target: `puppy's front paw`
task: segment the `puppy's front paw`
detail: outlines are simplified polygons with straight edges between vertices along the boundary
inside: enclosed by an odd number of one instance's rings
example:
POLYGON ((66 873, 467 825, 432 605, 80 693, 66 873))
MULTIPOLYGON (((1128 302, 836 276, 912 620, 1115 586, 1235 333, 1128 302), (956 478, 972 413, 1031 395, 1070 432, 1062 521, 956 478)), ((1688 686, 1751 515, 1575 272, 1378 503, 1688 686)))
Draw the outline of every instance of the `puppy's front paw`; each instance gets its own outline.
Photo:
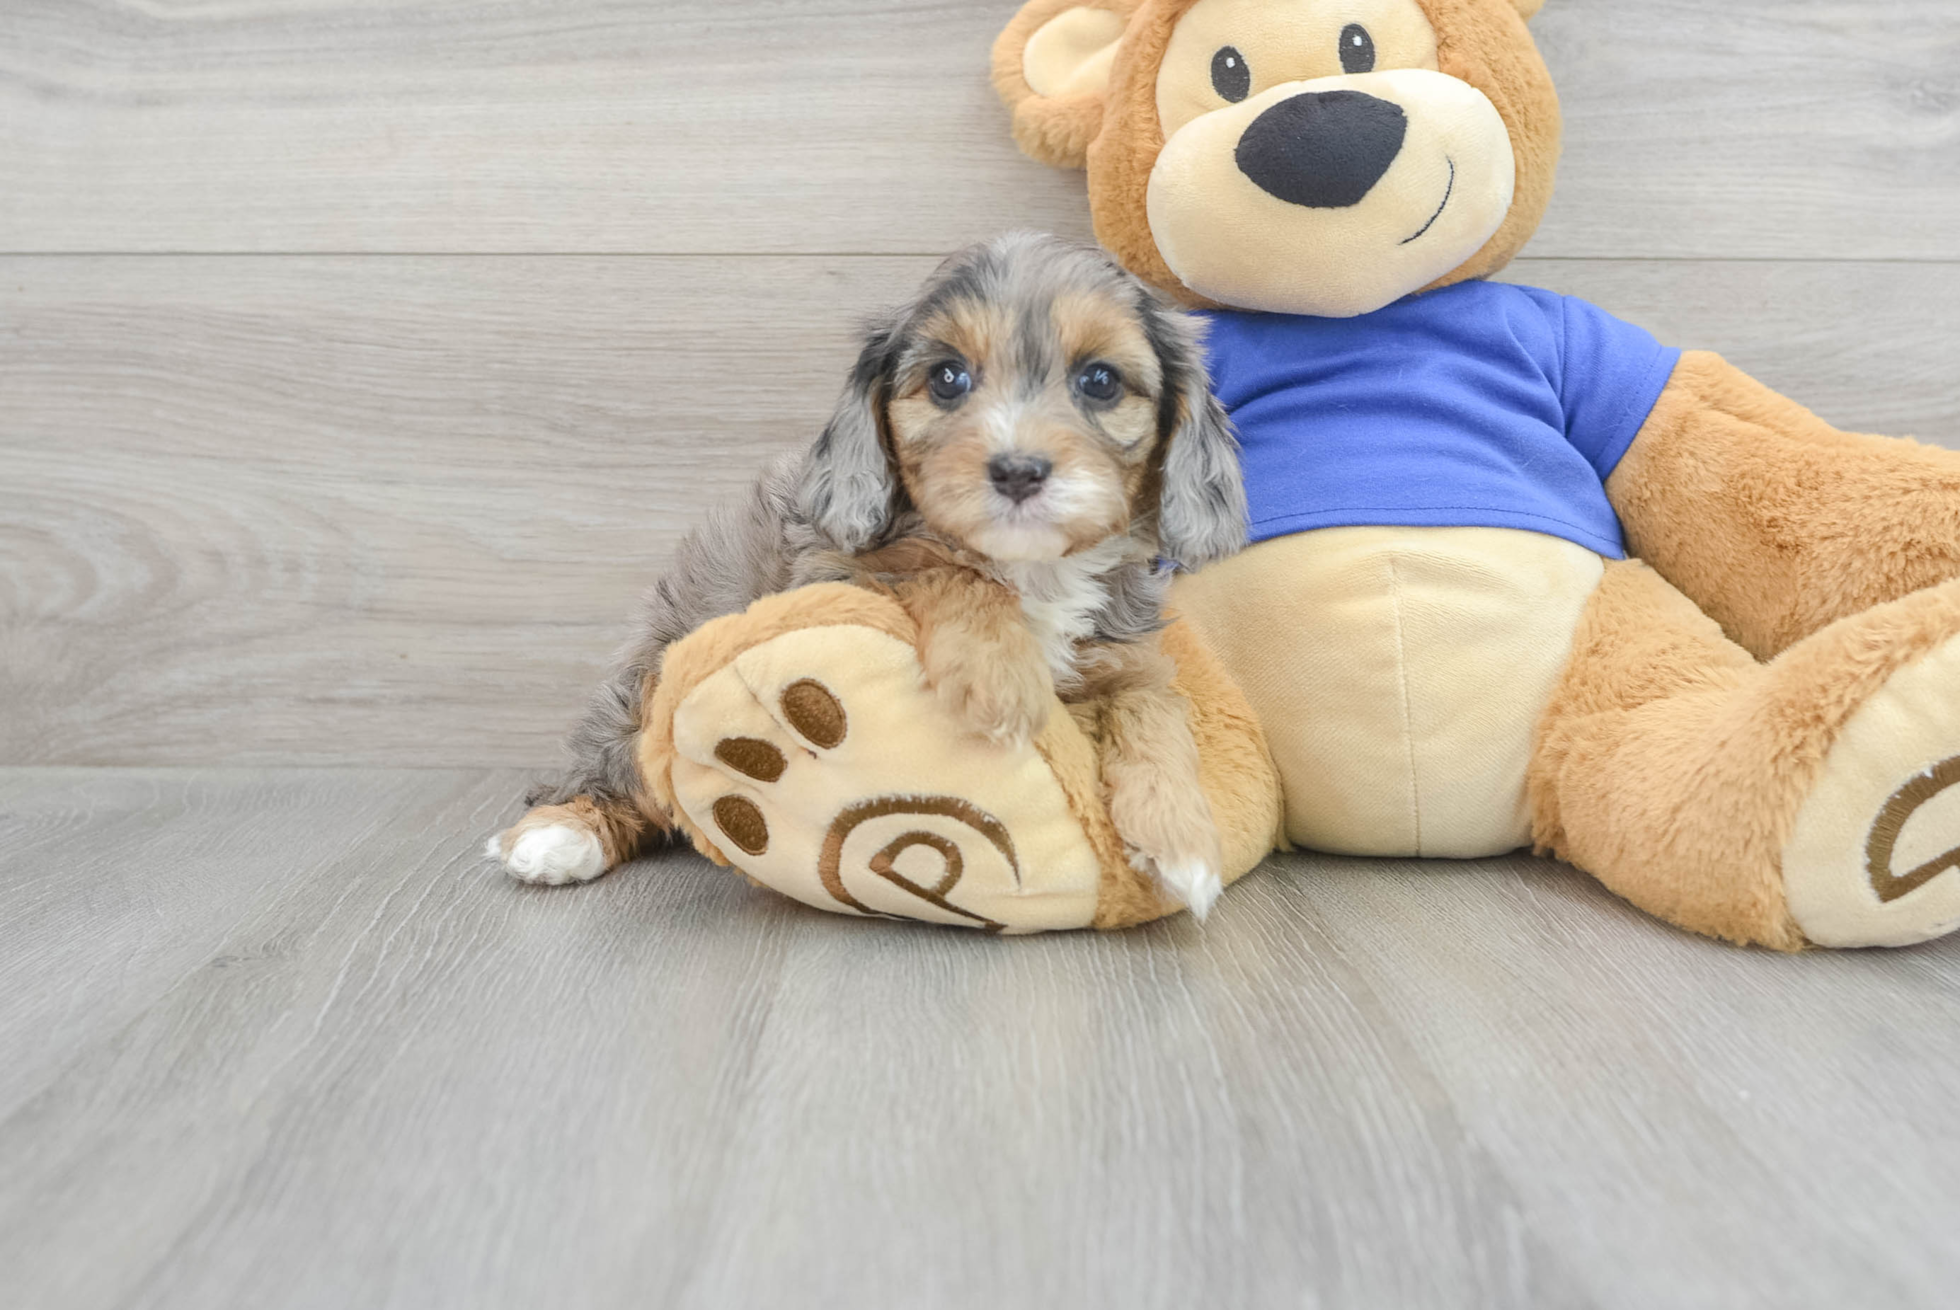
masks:
POLYGON ((590 881, 607 871, 604 850, 599 836, 582 824, 560 822, 532 826, 524 824, 489 839, 484 850, 487 858, 499 862, 514 879, 535 884, 557 885, 590 881))
POLYGON ((1171 788, 1147 768, 1126 767, 1111 767, 1110 815, 1133 868, 1153 878, 1164 894, 1185 905, 1198 920, 1204 920, 1223 891, 1221 842, 1207 805, 1194 782, 1189 787, 1171 788))
POLYGON ((1201 861, 1163 864, 1132 852, 1133 865, 1140 857, 1149 865, 1148 870, 1167 893, 1187 906, 1194 917, 1203 922, 1224 890, 1220 868, 1201 861))
POLYGON ((1023 746, 1042 729, 1055 702, 1054 684, 1045 666, 1011 657, 987 648, 960 650, 948 642, 936 642, 923 659, 927 680, 951 714, 977 734, 1003 746, 1023 746))
POLYGON ((1192 912, 1192 918, 1202 921, 1225 892, 1225 881, 1217 860, 1191 856, 1180 859, 1159 859, 1132 846, 1124 848, 1129 854, 1129 867, 1153 880, 1165 894, 1192 912))

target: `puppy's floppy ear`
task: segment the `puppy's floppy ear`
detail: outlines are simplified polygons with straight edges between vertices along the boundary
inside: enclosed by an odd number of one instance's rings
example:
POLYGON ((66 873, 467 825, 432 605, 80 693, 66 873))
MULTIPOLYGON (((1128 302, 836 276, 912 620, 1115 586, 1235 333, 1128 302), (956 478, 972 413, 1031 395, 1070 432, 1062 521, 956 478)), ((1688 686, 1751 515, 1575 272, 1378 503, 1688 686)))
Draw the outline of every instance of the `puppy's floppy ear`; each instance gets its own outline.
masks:
POLYGON ((993 51, 993 81, 998 92, 1013 114, 1013 137, 1022 150, 1036 160, 1061 168, 1083 168, 1089 144, 1100 131, 1112 60, 1139 0, 1029 0, 996 40, 993 51))
POLYGON ((1152 308, 1149 333, 1163 369, 1164 391, 1160 406, 1160 427, 1170 433, 1162 461, 1158 523, 1159 553, 1187 570, 1234 554, 1246 544, 1248 511, 1241 475, 1237 440, 1222 406, 1211 393, 1204 364, 1200 323, 1189 315, 1152 308))
POLYGON ((801 510, 831 548, 848 553, 861 552, 878 539, 891 526, 898 489, 883 435, 884 415, 897 341, 896 321, 882 320, 869 325, 864 344, 834 414, 812 450, 800 499, 801 510))

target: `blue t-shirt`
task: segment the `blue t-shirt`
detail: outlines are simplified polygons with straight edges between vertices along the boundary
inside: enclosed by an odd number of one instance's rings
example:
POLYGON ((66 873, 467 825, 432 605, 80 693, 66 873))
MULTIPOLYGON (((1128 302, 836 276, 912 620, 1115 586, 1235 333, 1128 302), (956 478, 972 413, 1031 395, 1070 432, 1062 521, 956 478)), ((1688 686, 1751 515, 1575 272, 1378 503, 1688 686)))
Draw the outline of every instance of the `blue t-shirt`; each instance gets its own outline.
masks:
POLYGON ((1343 319, 1231 311, 1210 313, 1209 357, 1214 391, 1234 420, 1242 443, 1253 542, 1322 527, 1371 525, 1484 526, 1524 529, 1565 538, 1613 559, 1625 555, 1622 531, 1602 486, 1648 418, 1681 353, 1585 302, 1532 288, 1474 280, 1395 303, 1371 314, 1343 319))

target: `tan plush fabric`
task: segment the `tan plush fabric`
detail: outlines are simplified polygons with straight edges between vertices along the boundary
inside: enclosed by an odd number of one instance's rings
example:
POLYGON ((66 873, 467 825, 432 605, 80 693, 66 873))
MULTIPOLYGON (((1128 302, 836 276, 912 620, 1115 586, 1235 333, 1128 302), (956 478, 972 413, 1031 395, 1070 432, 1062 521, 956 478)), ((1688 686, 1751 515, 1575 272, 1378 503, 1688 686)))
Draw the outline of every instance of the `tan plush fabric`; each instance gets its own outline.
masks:
MULTIPOLYGON (((1955 578, 1960 576, 1960 454, 1837 430, 1707 354, 1688 354, 1607 489, 1641 563, 1602 565, 1545 548, 1486 563, 1321 531, 1263 545, 1182 585, 1178 596, 1262 720, 1287 801, 1285 831, 1300 842, 1336 850, 1472 854, 1499 848, 1525 831, 1652 913, 1694 931, 1791 950, 1811 939, 1841 945, 1905 942, 1951 928, 1959 906, 1960 764, 1953 704, 1955 578), (1471 635, 1454 668, 1446 642, 1452 630, 1471 635), (1517 807, 1519 758, 1527 760, 1524 812, 1517 807), (1520 731, 1539 708, 1535 738, 1520 731)), ((1285 25, 1287 0, 1241 10, 1238 0, 1152 0, 1110 7, 1129 18, 1094 110, 1084 104, 1104 65, 1079 53, 1035 79, 1060 93, 1044 98, 1023 77, 1026 40, 1061 8, 1035 0, 1004 34, 996 57, 1022 71, 998 79, 1024 145, 1051 162, 1084 162, 1096 235, 1129 269, 1193 303, 1298 310, 1315 252, 1340 251, 1333 279, 1350 312, 1375 302, 1351 248, 1275 237, 1282 221, 1241 194, 1228 147, 1261 107, 1255 90, 1235 115, 1208 96, 1190 51, 1285 25), (1197 164, 1165 152, 1166 129, 1190 131, 1211 118, 1218 130, 1190 142, 1197 164), (1223 264, 1189 252, 1223 232, 1223 264), (1179 22, 1196 15, 1186 52, 1176 47, 1179 22)), ((1508 211, 1481 249, 1429 281, 1431 288, 1497 272, 1528 242, 1550 200, 1561 138, 1557 94, 1525 25, 1538 0, 1416 0, 1434 33, 1433 52, 1409 46, 1400 14, 1384 27, 1404 69, 1435 69, 1483 93, 1508 133, 1516 173, 1508 211)), ((1373 82, 1378 98, 1415 105, 1422 74, 1373 82)), ((1390 211, 1397 203, 1396 162, 1376 182, 1390 211)))
POLYGON ((1515 188, 1510 214, 1483 248, 1456 270, 1431 284, 1433 288, 1495 274, 1509 264, 1535 233, 1552 197, 1562 138, 1562 120, 1555 86, 1525 23, 1526 14, 1508 0, 1421 0, 1438 33, 1440 70, 1474 85, 1490 99, 1510 130, 1515 162, 1515 188))
MULTIPOLYGON (((1152 170, 1147 205, 1151 233, 1160 255, 1185 287, 1206 299, 1243 309, 1347 317, 1372 312, 1450 274, 1482 247, 1508 217, 1514 194, 1514 158, 1505 125, 1489 100, 1463 81, 1438 72, 1399 68, 1342 78, 1343 89, 1398 104, 1406 113, 1406 136, 1393 164, 1358 203, 1340 208, 1304 208, 1267 193, 1240 166, 1237 147, 1260 118, 1300 94, 1295 84, 1284 84, 1198 118, 1169 139, 1152 170)), ((1202 62, 1186 54, 1180 66, 1202 62)))
POLYGON ((1196 0, 1146 0, 1137 11, 1112 63, 1101 130, 1089 145, 1086 155, 1090 212, 1097 238, 1127 269, 1155 285, 1174 292, 1186 291, 1158 250, 1148 222, 1147 199, 1150 175, 1163 146, 1163 134, 1157 112, 1156 75, 1177 19, 1196 0))
POLYGON ((1098 95, 1107 83, 1108 67, 1126 24, 1125 17, 1113 11, 1088 5, 1077 5, 1060 13, 1031 34, 1022 52, 1021 71, 1030 91, 1051 101, 1087 92, 1098 95))
POLYGON ((1844 726, 1793 823, 1781 860, 1790 914, 1810 941, 1823 946, 1909 945, 1942 936, 1960 922, 1960 790, 1960 664, 1960 640, 1956 638, 1902 669, 1860 706, 1844 726))
MULTIPOLYGON (((1077 0, 1032 0, 1021 9, 997 39, 993 49, 992 76, 997 91, 1013 112, 1012 132, 1017 145, 1032 158, 1055 167, 1078 168, 1084 164, 1088 147, 1103 125, 1104 96, 1099 86, 1045 95, 1029 84, 1029 42, 1058 19, 1083 31, 1094 30, 1073 12, 1090 7, 1126 19, 1136 8, 1134 0, 1102 0, 1094 6, 1084 6, 1077 0)), ((1063 52, 1051 47, 1043 60, 1038 51, 1036 81, 1058 78, 1066 84, 1073 81, 1076 69, 1063 69, 1059 62, 1063 52)))
POLYGON ((679 704, 695 687, 733 661, 743 651, 785 633, 812 626, 849 625, 868 627, 909 641, 914 631, 910 618, 892 601, 847 584, 829 583, 804 588, 760 601, 743 614, 713 620, 667 650, 658 679, 642 695, 646 708, 637 753, 641 776, 657 805, 670 812, 698 849, 721 865, 730 862, 677 806, 668 772, 676 757, 672 721, 679 704))
MULTIPOLYGON (((1122 927, 1177 911, 1127 861, 1103 804, 1091 705, 1074 715, 1058 704, 1030 748, 999 749, 962 732, 922 684, 914 652, 917 630, 897 601, 846 584, 822 584, 758 601, 744 614, 717 619, 670 649, 650 706, 638 756, 650 789, 704 854, 788 895, 839 914, 877 913, 1010 932, 1091 926, 1122 927)), ((1175 624, 1162 639, 1181 667, 1176 687, 1193 701, 1192 728, 1202 754, 1201 775, 1223 838, 1228 883, 1254 866, 1272 848, 1279 821, 1276 777, 1253 713, 1195 634, 1175 624)))
POLYGON ((1102 871, 1098 855, 1075 820, 1056 774, 1033 745, 1001 748, 969 734, 947 731, 935 696, 921 681, 913 644, 872 628, 830 625, 791 631, 749 648, 686 695, 673 717, 676 757, 670 771, 675 800, 696 826, 751 877, 788 896, 836 913, 889 915, 952 925, 1020 932, 1087 927, 1095 916, 1102 871), (786 766, 772 778, 744 775, 719 747, 730 739, 775 744, 786 766), (820 717, 797 713, 801 701, 825 701, 832 708, 820 717))
MULTIPOLYGON (((1014 137, 1032 157, 1066 167, 1086 163, 1091 213, 1098 239, 1130 270, 1196 304, 1218 303, 1185 288, 1159 249, 1148 214, 1151 175, 1166 141, 1158 107, 1158 74, 1178 22, 1200 0, 1145 0, 1134 7, 1112 1, 1104 7, 1132 17, 1111 62, 1106 93, 1099 99, 1084 91, 1048 99, 1028 86, 1022 60, 1029 37, 1070 6, 1055 0, 1034 0, 1017 15, 995 44, 995 84, 1014 113, 1014 137)), ((1436 31, 1437 67, 1484 93, 1508 129, 1516 167, 1511 208, 1495 233, 1465 262, 1429 282, 1433 287, 1491 274, 1508 264, 1534 233, 1552 194, 1562 125, 1556 93, 1517 5, 1510 0, 1419 0, 1436 31)))
POLYGON ((1960 574, 1960 454, 1907 440, 1839 432, 1796 403, 1768 389, 1709 352, 1687 353, 1641 433, 1607 484, 1608 495, 1626 530, 1630 552, 1644 559, 1721 624, 1731 638, 1765 658, 1834 620, 1960 574))
MULTIPOLYGON (((1200 754, 1200 777, 1220 833, 1225 881, 1228 885, 1257 865, 1282 841, 1279 778, 1257 715, 1218 657, 1191 623, 1175 622, 1159 638, 1166 652, 1177 662, 1179 671, 1174 686, 1191 703, 1190 723, 1200 754)), ((1108 862, 1095 927, 1119 928, 1161 917, 1180 908, 1161 899, 1152 885, 1119 860, 1108 862)), ((1121 850, 1111 830, 1099 842, 1103 850, 1121 850)), ((1050 759, 1062 773, 1062 762, 1052 753, 1050 759)))
POLYGON ((1285 795, 1285 833, 1296 845, 1345 854, 1468 858, 1499 854, 1531 842, 1524 783, 1537 721, 1564 671, 1574 629, 1601 577, 1601 558, 1579 546, 1541 534, 1502 528, 1329 528, 1268 541, 1178 583, 1176 602, 1219 652, 1264 727, 1285 795))
MULTIPOLYGON (((1827 754, 1858 711, 1892 680, 1960 633, 1960 583, 1951 583, 1845 619, 1760 665, 1653 570, 1637 562, 1613 562, 1580 623, 1569 668, 1544 717, 1529 779, 1537 845, 1580 866, 1635 905, 1682 927, 1731 940, 1793 951, 1806 940, 1786 901, 1781 860, 1800 808, 1817 783, 1827 754)), ((1883 765, 1895 786, 1922 765, 1913 747, 1883 765)), ((1878 814, 1848 816, 1856 833, 1868 833, 1878 814)))

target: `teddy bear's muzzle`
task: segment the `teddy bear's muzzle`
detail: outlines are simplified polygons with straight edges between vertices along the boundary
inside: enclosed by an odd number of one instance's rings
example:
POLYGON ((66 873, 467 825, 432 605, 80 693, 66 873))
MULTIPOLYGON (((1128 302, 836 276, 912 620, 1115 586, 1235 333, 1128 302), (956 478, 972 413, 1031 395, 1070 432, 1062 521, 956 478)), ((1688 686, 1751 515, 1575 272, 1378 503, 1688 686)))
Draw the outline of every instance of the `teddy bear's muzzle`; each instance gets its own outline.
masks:
POLYGON ((1424 68, 1390 70, 1280 84, 1187 121, 1166 140, 1152 168, 1145 198, 1149 232, 1166 267, 1190 292, 1225 306, 1269 312, 1344 317, 1372 312, 1454 271, 1479 250, 1501 226, 1514 198, 1516 162, 1504 120, 1493 102, 1466 81, 1424 68))
POLYGON ((1401 151, 1408 132, 1408 116, 1402 106, 1355 89, 1298 93, 1267 108, 1247 127, 1234 152, 1238 169, 1266 193, 1289 203, 1310 208, 1348 208, 1360 203, 1388 171, 1401 151))

